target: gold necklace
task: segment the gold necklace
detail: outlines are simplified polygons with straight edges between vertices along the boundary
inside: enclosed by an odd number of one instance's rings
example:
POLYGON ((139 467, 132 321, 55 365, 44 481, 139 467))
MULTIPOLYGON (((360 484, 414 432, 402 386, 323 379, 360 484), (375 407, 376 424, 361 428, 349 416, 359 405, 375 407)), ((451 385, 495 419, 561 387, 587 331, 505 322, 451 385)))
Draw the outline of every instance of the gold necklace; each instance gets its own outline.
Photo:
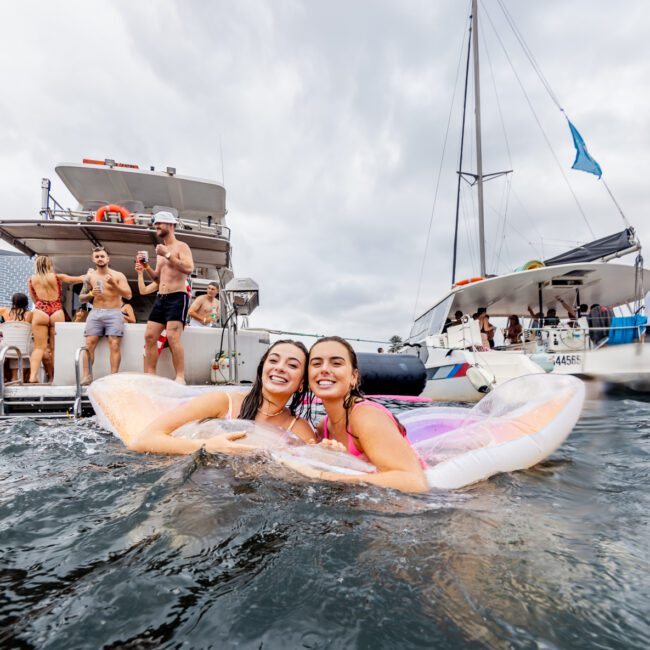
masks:
POLYGON ((275 417, 280 414, 285 410, 285 407, 281 407, 276 413, 269 413, 263 410, 261 406, 256 410, 262 414, 268 417, 275 417))

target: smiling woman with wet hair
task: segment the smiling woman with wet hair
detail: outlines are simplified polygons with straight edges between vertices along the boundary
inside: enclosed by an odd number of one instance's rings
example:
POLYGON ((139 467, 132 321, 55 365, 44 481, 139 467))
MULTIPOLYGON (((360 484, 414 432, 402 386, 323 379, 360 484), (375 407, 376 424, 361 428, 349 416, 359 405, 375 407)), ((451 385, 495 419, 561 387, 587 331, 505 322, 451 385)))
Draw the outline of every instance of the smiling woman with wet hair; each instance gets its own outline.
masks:
POLYGON ((206 440, 196 440, 172 437, 173 432, 189 422, 210 418, 245 419, 277 426, 293 432, 305 442, 315 442, 315 434, 310 424, 298 415, 307 391, 306 371, 308 352, 302 343, 290 340, 281 340, 274 343, 263 356, 258 366, 255 381, 249 393, 216 391, 206 393, 189 401, 178 408, 157 418, 129 443, 129 448, 135 451, 170 454, 191 454, 203 446, 207 451, 241 453, 243 447, 233 444, 227 436, 222 435, 206 440))
POLYGON ((359 387, 361 378, 355 351, 347 341, 339 337, 334 336, 320 339, 313 345, 309 353, 308 372, 309 386, 314 395, 322 400, 326 414, 316 430, 323 439, 323 444, 358 457, 374 465, 377 469, 376 473, 359 476, 349 476, 307 468, 295 468, 307 476, 327 480, 358 483, 368 483, 396 489, 407 492, 423 492, 429 489, 421 462, 406 437, 405 429, 393 414, 381 404, 367 399, 359 387))

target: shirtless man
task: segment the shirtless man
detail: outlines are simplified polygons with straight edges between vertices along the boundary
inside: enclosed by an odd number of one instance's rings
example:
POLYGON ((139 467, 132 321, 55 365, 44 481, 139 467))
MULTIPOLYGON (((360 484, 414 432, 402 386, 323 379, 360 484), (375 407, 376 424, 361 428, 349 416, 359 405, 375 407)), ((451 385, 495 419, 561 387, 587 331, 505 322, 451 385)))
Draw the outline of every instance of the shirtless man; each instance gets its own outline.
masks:
POLYGON ((210 282, 207 287, 206 294, 198 297, 196 299, 189 308, 190 325, 195 326, 209 326, 213 324, 212 313, 216 314, 216 320, 215 325, 219 323, 220 305, 217 297, 218 293, 218 285, 214 282, 210 282))
POLYGON ((158 293, 148 321, 145 336, 145 348, 144 373, 155 374, 158 358, 157 342, 162 331, 166 330, 167 339, 171 352, 177 382, 184 383, 184 352, 181 341, 181 336, 185 322, 189 300, 186 289, 187 277, 193 270, 194 266, 191 251, 188 245, 176 239, 174 232, 177 220, 171 212, 162 211, 155 214, 154 223, 157 235, 162 242, 156 248, 157 257, 155 270, 145 264, 145 269, 158 285, 158 293))
MULTIPOLYGON (((96 347, 101 337, 107 336, 109 344, 111 373, 118 373, 121 360, 121 342, 124 332, 124 320, 121 312, 122 298, 131 299, 132 293, 124 274, 109 268, 110 259, 103 246, 93 248, 92 258, 95 265, 95 270, 90 269, 85 278, 80 297, 82 303, 87 302, 92 299, 93 307, 86 320, 86 326, 84 331, 89 363, 93 362, 96 347)), ((88 382, 90 378, 90 368, 88 365, 84 383, 88 382)))

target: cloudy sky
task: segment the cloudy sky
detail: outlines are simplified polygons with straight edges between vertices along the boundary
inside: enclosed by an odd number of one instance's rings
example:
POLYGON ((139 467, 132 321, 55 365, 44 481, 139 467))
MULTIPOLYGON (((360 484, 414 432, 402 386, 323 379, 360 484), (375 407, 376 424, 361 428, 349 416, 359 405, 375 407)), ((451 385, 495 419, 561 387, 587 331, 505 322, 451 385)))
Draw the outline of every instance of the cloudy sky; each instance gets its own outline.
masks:
MULTIPOLYGON (((52 177, 55 163, 108 157, 145 166, 175 166, 179 174, 225 180, 236 274, 259 280, 262 305, 251 320, 255 326, 383 340, 408 333, 414 312, 422 311, 449 289, 462 83, 456 81, 466 37, 469 3, 458 0, 303 0, 252 1, 93 0, 42 2, 3 3, 0 24, 0 219, 35 216, 40 208, 40 177, 52 177)), ((482 2, 481 40, 485 172, 514 169, 509 177, 491 181, 486 188, 487 272, 503 273, 532 258, 551 256, 576 244, 617 231, 623 226, 601 183, 594 176, 570 170, 574 154, 566 122, 542 86, 510 30, 497 0, 482 2)), ((606 180, 643 240, 650 241, 645 207, 650 129, 650 18, 644 0, 613 3, 603 0, 547 0, 538 3, 503 0, 547 80, 603 169, 606 180)), ((477 274, 476 202, 463 190, 459 278, 477 274)), ((60 180, 53 178, 53 194, 63 205, 74 205, 60 180)), ((467 147, 465 168, 473 171, 474 155, 467 147)))

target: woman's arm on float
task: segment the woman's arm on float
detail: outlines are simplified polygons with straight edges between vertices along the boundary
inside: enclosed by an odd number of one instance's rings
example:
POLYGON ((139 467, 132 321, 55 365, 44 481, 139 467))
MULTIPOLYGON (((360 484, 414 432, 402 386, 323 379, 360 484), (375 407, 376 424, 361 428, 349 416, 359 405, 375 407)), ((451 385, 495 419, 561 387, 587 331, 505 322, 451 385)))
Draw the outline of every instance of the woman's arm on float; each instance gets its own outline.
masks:
MULTIPOLYGON (((184 424, 206 418, 218 418, 226 415, 229 407, 227 394, 222 392, 214 392, 201 395, 189 401, 177 408, 158 417, 142 431, 134 436, 127 446, 132 451, 181 455, 193 453, 206 444, 206 440, 195 440, 171 437, 172 433, 184 424)), ((216 451, 211 443, 210 449, 216 451)))
POLYGON ((374 407, 368 406, 359 406, 351 414, 349 420, 351 428, 368 460, 377 468, 377 473, 350 476, 324 471, 316 471, 302 472, 315 478, 350 483, 365 483, 392 488, 405 492, 427 492, 429 487, 418 458, 408 442, 400 433, 392 419, 385 413, 374 407))
POLYGON ((313 444, 317 443, 316 435, 312 426, 304 418, 298 418, 291 429, 291 431, 297 435, 302 441, 308 444, 313 444))

